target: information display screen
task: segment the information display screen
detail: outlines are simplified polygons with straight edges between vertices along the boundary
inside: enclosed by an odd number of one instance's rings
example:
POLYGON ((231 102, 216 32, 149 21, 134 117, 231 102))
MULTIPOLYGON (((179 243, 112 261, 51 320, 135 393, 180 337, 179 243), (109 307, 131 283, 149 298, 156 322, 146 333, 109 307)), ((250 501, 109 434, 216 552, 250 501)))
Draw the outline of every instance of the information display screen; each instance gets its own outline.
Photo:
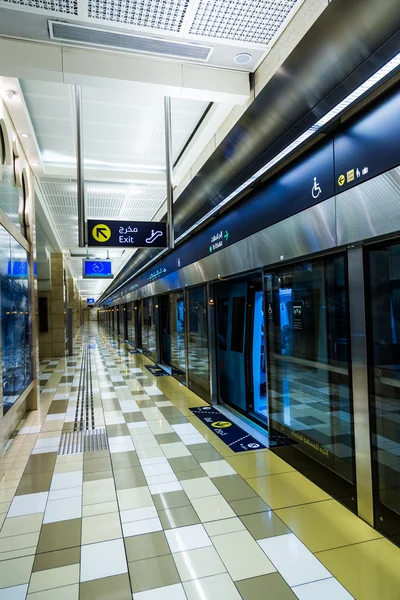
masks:
POLYGON ((112 264, 111 260, 102 261, 100 260, 91 260, 83 259, 83 278, 109 279, 113 279, 112 268, 112 264))

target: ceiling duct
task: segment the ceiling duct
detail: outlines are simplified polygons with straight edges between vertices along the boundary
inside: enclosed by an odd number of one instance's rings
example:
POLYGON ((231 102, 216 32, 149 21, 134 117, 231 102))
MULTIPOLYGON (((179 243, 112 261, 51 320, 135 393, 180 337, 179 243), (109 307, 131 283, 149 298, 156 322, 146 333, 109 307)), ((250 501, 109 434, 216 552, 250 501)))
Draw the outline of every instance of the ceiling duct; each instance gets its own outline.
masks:
POLYGON ((52 40, 72 43, 79 45, 85 45, 111 49, 126 52, 142 53, 152 55, 163 56, 171 58, 206 62, 209 58, 213 49, 211 46, 182 42, 172 41, 156 38, 140 36, 132 34, 73 24, 49 20, 48 22, 50 37, 52 40))

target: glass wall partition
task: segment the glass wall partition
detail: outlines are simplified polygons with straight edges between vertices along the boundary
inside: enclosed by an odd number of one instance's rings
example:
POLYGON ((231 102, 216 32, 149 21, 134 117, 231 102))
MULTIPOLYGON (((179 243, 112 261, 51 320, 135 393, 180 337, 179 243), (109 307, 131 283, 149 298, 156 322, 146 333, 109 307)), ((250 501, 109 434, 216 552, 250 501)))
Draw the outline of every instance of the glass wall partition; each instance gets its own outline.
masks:
POLYGON ((182 382, 186 382, 186 362, 185 339, 185 317, 184 296, 183 291, 180 291, 161 296, 161 362, 166 365, 172 368, 172 374, 182 382))
POLYGON ((130 344, 134 346, 136 345, 135 335, 135 331, 134 308, 134 302, 129 302, 126 306, 126 311, 127 333, 127 339, 130 344))
POLYGON ((372 247, 367 254, 367 262, 368 272, 367 281, 369 289, 366 297, 369 301, 370 379, 371 433, 375 518, 376 527, 392 538, 396 543, 400 544, 400 241, 372 247))
POLYGON ((157 360, 157 333, 156 326, 158 306, 156 297, 152 297, 143 299, 143 316, 142 339, 142 344, 143 352, 151 358, 155 363, 157 360))
POLYGON ((118 308, 119 310, 118 314, 119 324, 119 334, 122 339, 125 340, 127 336, 126 333, 126 305, 119 304, 118 308))
POLYGON ((270 435, 273 441, 274 433, 287 438, 291 444, 276 451, 292 459, 300 470, 308 469, 308 476, 313 479, 312 470, 317 481, 352 509, 356 510, 355 491, 354 441, 350 367, 348 304, 346 260, 344 254, 281 268, 266 274, 268 339, 267 364, 270 435))
POLYGON ((207 292, 207 291, 205 285, 188 290, 188 355, 187 360, 188 366, 189 388, 205 400, 210 401, 209 353, 208 346, 207 292))
POLYGON ((9 410, 32 380, 32 350, 31 327, 31 309, 28 282, 28 252, 0 225, 0 274, 2 350, 3 404, 3 410, 4 414, 9 410))

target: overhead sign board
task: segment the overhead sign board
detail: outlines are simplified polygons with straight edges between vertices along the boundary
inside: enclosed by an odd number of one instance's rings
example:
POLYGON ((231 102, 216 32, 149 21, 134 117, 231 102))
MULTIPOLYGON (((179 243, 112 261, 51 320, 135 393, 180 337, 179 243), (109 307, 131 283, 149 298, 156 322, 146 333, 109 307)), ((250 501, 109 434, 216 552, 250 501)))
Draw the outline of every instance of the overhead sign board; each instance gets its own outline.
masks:
POLYGON ((166 222, 121 221, 88 220, 88 246, 118 247, 165 248, 167 245, 166 232, 166 222))
POLYGON ((88 305, 92 305, 95 304, 95 299, 93 298, 87 298, 87 303, 88 305))
POLYGON ((112 264, 111 260, 93 260, 83 259, 82 270, 82 274, 83 278, 106 279, 113 279, 112 268, 112 264))

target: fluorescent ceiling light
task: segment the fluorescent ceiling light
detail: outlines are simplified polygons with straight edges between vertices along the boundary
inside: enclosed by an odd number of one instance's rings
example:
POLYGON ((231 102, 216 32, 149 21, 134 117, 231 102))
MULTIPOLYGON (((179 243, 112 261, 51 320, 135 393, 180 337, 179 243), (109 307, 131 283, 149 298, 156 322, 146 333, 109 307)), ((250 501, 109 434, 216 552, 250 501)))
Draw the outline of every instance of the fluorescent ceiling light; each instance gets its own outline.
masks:
POLYGON ((228 196, 174 241, 178 242, 186 237, 195 229, 237 196, 263 175, 270 170, 279 162, 335 118, 374 86, 400 66, 400 52, 385 65, 324 116, 297 138, 293 142, 261 168, 228 196))

